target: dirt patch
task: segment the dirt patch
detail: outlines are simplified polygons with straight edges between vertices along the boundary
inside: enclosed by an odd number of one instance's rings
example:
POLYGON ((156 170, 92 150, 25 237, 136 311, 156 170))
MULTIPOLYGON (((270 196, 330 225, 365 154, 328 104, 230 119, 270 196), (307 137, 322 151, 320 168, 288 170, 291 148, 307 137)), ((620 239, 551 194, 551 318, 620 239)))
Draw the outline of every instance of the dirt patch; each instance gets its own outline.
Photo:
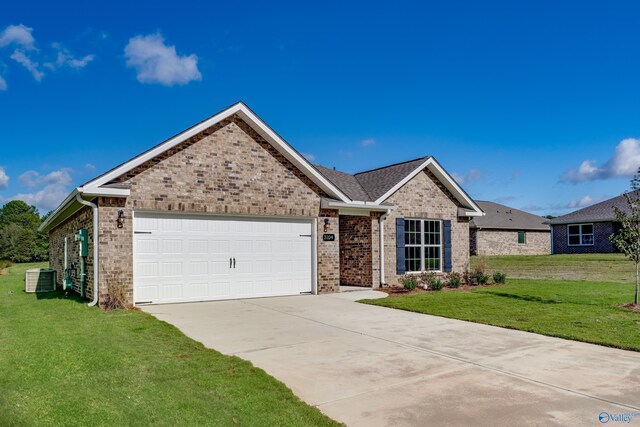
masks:
POLYGON ((618 306, 632 311, 639 312, 640 312, 640 304, 619 304, 618 306))

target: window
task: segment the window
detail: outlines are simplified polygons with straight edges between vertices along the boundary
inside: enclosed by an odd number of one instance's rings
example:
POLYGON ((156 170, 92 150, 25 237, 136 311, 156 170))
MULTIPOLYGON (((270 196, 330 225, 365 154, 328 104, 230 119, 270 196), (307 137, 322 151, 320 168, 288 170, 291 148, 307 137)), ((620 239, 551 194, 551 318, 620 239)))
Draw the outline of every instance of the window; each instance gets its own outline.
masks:
POLYGON ((594 239, 593 224, 576 224, 572 225, 568 225, 568 246, 585 246, 594 244, 594 239))
POLYGON ((526 244, 526 232, 524 231, 518 231, 518 244, 522 245, 526 244))
POLYGON ((441 271, 442 262, 441 235, 441 221, 437 220, 429 220, 405 219, 405 272, 411 272, 434 271, 441 271))

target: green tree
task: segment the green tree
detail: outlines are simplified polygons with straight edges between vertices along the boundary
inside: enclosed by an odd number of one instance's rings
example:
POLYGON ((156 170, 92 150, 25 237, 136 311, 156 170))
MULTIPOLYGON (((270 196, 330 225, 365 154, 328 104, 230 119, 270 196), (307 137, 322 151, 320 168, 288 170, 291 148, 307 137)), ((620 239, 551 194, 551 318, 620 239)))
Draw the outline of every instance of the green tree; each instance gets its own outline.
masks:
POLYGON ((35 206, 31 206, 20 200, 13 200, 6 203, 0 210, 0 227, 11 223, 20 225, 20 226, 35 230, 41 224, 41 219, 35 206))
POLYGON ((35 231, 15 223, 10 223, 0 227, 0 259, 5 259, 17 263, 29 262, 34 260, 36 235, 35 231))
POLYGON ((621 227, 619 231, 610 236, 611 242, 615 244, 618 249, 625 254, 628 259, 635 263, 635 289, 634 304, 638 306, 639 300, 639 277, 640 255, 640 168, 631 181, 631 191, 624 194, 628 207, 628 213, 618 207, 614 207, 614 214, 616 221, 620 223, 621 227))
POLYGON ((48 237, 46 233, 39 232, 38 229, 43 220, 34 206, 30 206, 23 201, 16 200, 6 203, 0 210, 0 259, 16 262, 44 261, 48 259, 48 237))

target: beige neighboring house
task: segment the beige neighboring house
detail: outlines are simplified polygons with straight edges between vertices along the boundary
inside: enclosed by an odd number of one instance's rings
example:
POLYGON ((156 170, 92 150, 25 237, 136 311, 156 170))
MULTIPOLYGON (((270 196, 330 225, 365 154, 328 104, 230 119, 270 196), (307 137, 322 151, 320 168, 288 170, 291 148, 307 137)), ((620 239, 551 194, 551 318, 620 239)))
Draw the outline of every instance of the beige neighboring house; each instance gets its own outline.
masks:
POLYGON ((476 201, 480 208, 485 212, 485 216, 475 217, 470 221, 470 255, 484 255, 488 256, 501 255, 535 255, 550 254, 551 238, 549 225, 544 223, 548 219, 497 203, 485 201, 476 201))

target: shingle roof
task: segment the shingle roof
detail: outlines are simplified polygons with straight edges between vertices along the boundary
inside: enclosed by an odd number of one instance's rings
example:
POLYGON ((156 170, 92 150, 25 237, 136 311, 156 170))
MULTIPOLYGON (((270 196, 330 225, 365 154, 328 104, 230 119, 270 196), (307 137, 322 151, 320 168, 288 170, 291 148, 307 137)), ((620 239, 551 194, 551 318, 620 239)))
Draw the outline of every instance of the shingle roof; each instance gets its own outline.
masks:
POLYGON ((358 181, 355 176, 344 172, 318 165, 314 165, 317 170, 342 191, 350 198, 353 200, 362 201, 371 201, 370 197, 358 181))
POLYGON ((401 181, 428 159, 429 156, 417 159, 387 166, 367 171, 359 172, 354 175, 358 181, 370 196, 372 200, 376 200, 382 196, 394 186, 401 181))
POLYGON ((319 165, 315 165, 316 169, 342 191, 353 200, 362 201, 375 201, 414 171, 430 157, 424 157, 354 174, 354 175, 328 168, 319 165))
POLYGON ((470 223, 471 228, 529 230, 550 231, 549 225, 545 224, 546 219, 542 217, 496 203, 487 201, 475 201, 484 212, 486 216, 474 217, 470 223))
POLYGON ((570 213, 553 219, 549 220, 549 224, 562 224, 574 222, 601 221, 610 221, 614 219, 614 206, 629 214, 630 210, 627 202, 623 194, 621 195, 570 213))

